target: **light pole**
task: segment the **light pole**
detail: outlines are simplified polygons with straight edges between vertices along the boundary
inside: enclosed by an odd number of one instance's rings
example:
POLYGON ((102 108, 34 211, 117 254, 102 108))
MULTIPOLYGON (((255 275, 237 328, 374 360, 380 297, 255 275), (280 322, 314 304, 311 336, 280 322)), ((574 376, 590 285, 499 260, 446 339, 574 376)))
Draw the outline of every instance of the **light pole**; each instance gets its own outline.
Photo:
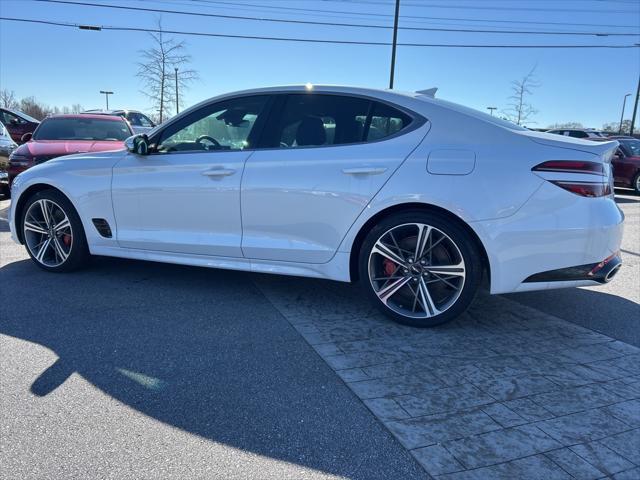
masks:
POLYGON ((115 92, 111 91, 102 91, 101 89, 100 93, 105 95, 106 101, 106 110, 109 110, 109 97, 107 97, 115 92))
POLYGON ((640 78, 639 76, 636 96, 631 122, 629 135, 633 137, 634 129, 634 128, 638 106, 640 94, 640 78))
POLYGON ((395 62, 396 56, 397 38, 398 28, 399 14, 400 4, 400 0, 396 0, 395 9, 394 24, 393 39, 392 50, 391 63, 390 74, 389 89, 393 89, 394 81, 395 62))
POLYGON ((618 134, 621 135, 622 133, 622 126, 625 108, 627 96, 628 97, 632 95, 629 93, 625 95, 623 100, 623 104, 620 122, 619 126, 619 130, 618 134))
POLYGON ((486 107, 490 112, 491 116, 493 116, 493 112, 498 109, 496 108, 498 107, 486 107))
POLYGON ((176 106, 176 114, 180 113, 179 112, 179 101, 178 82, 178 68, 176 67, 174 68, 175 74, 175 86, 176 106))

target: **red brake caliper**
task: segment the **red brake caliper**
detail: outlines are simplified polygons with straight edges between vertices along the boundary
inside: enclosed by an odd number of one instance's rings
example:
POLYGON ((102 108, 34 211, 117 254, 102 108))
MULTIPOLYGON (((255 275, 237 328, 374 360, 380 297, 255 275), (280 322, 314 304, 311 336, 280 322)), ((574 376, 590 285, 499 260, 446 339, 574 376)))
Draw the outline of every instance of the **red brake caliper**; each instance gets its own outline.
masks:
POLYGON ((71 242, 71 235, 67 234, 64 234, 62 237, 63 242, 66 246, 70 246, 71 242))
POLYGON ((383 262, 384 271, 387 276, 391 276, 394 274, 397 267, 396 263, 390 260, 385 258, 383 262))

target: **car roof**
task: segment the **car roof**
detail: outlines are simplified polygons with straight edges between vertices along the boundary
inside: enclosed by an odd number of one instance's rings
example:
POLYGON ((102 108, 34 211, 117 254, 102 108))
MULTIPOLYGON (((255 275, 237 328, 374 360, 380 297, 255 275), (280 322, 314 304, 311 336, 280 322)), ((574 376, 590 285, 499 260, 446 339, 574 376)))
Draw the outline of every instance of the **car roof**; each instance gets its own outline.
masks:
POLYGON ((114 115, 95 114, 83 113, 78 114, 56 114, 46 117, 46 119, 62 118, 77 119, 84 119, 88 118, 104 120, 110 120, 120 122, 124 121, 122 117, 114 115))

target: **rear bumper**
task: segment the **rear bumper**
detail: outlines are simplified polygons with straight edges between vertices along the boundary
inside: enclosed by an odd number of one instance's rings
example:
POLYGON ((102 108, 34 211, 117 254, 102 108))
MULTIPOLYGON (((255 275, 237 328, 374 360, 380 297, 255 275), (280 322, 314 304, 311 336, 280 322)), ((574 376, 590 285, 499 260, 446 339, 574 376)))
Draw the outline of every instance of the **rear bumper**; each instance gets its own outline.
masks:
POLYGON ((524 280, 524 283, 556 282, 573 281, 592 281, 603 284, 612 280, 622 265, 622 261, 618 252, 598 263, 558 269, 534 274, 524 280))
POLYGON ((567 192, 549 183, 545 183, 516 214, 510 217, 491 221, 475 222, 471 224, 486 248, 491 270, 491 293, 505 293, 517 291, 546 289, 586 285, 596 285, 612 278, 607 276, 609 269, 617 271, 619 260, 618 254, 622 240, 624 216, 611 197, 585 198, 567 192), (595 267, 606 259, 610 259, 600 269, 589 275, 595 267))

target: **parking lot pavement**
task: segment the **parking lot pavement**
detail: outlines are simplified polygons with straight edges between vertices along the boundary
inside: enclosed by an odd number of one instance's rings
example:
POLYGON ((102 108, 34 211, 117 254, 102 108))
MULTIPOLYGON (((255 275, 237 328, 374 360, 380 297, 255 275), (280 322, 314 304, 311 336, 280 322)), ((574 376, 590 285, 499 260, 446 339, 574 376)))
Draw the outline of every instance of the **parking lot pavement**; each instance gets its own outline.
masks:
POLYGON ((603 286, 510 294, 508 298, 540 310, 640 347, 640 314, 638 310, 640 302, 640 196, 632 194, 629 190, 618 189, 616 193, 616 200, 625 214, 625 223, 622 247, 623 266, 613 282, 603 286))
MULTIPOLYGON (((428 474, 439 479, 534 478, 640 478, 640 348, 595 331, 546 312, 546 303, 535 309, 509 297, 480 296, 472 308, 456 322, 426 331, 396 325, 376 312, 361 295, 358 287, 334 282, 210 270, 100 258, 90 269, 71 275, 49 275, 35 269, 19 247, 8 245, 8 233, 0 233, 2 298, 0 330, 2 411, 5 417, 0 438, 1 464, 22 477, 48 475, 153 478, 194 476, 228 478, 419 478, 428 474)), ((588 305, 609 316, 610 296, 615 296, 617 280, 610 284, 611 292, 588 305)), ((620 323, 637 326, 637 303, 620 323)), ((634 293, 624 290, 616 296, 632 303, 634 293)))

